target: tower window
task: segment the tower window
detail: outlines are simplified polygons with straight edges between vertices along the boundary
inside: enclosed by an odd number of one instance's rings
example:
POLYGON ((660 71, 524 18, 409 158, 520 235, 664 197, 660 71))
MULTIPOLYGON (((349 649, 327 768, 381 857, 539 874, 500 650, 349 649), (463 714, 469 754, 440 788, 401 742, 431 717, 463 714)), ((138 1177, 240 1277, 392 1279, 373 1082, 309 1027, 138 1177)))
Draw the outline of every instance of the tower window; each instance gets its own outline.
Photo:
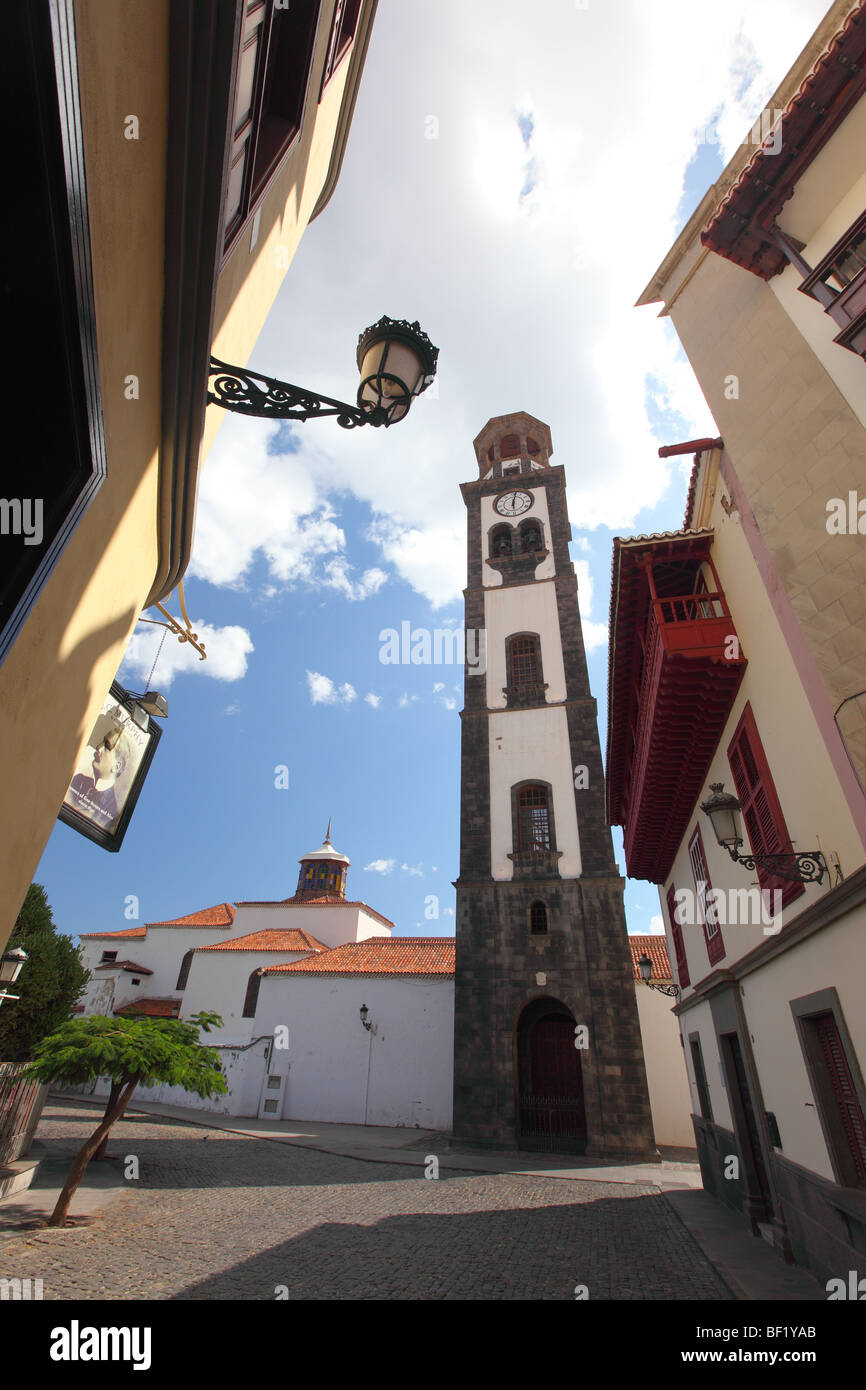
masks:
POLYGON ((512 528, 506 525, 496 528, 493 532, 491 538, 491 552, 494 557, 512 556, 513 550, 512 528))
POLYGON ((541 784, 529 784, 519 789, 517 796, 518 824, 518 851, 546 851, 552 849, 550 818, 549 793, 548 788, 541 784))
POLYGON ((546 905, 540 901, 536 901, 531 904, 530 911, 530 930, 531 934, 536 935, 547 934, 549 930, 548 921, 548 915, 546 905))
POLYGON ((509 685, 514 686, 539 683, 540 678, 539 645, 538 635, 529 634, 510 637, 508 644, 508 673, 509 685))
POLYGON ((522 526, 520 534, 521 538, 522 550, 527 553, 539 551, 543 549, 542 535, 540 526, 535 522, 531 522, 522 526))

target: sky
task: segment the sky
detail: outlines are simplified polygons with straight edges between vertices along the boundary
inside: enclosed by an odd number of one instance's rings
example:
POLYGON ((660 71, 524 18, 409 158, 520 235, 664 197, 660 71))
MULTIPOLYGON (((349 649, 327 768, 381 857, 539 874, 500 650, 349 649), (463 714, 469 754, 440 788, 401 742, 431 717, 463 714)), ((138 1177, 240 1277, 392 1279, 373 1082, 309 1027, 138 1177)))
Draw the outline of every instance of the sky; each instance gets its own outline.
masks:
MULTIPOLYGON (((465 511, 458 485, 478 476, 472 441, 490 417, 523 409, 551 426, 555 464, 565 465, 583 627, 604 749, 611 537, 681 527, 690 459, 658 460, 658 446, 718 433, 669 320, 633 306, 685 222, 744 138, 827 9, 815 0, 545 0, 533 8, 518 0, 380 0, 340 181, 328 206, 306 231, 250 360, 252 368, 341 399, 355 398, 357 335, 383 315, 419 321, 441 351, 436 382, 393 429, 343 431, 331 420, 281 426, 227 415, 201 474, 194 550, 185 583, 188 611, 209 656, 205 662, 158 627, 139 624, 117 678, 130 689, 158 688, 169 700, 169 718, 121 850, 110 854, 59 823, 37 870, 60 929, 73 935, 165 920, 226 900, 279 900, 295 892, 300 855, 320 847, 330 817, 333 844, 352 861, 346 890, 395 922, 398 934, 452 934, 458 865, 461 667, 383 663, 385 630, 459 628, 466 571, 465 511)), ((662 931, 656 887, 629 880, 625 903, 630 932, 662 931)))

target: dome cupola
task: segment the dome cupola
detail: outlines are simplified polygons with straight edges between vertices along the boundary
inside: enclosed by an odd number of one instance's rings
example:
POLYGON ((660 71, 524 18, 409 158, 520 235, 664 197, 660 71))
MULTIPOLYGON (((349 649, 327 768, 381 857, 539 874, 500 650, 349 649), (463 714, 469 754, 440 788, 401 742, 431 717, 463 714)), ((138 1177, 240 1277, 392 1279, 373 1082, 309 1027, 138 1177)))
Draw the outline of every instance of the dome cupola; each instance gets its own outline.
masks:
POLYGON ((351 860, 335 849, 330 840, 331 824, 329 819, 325 840, 319 849, 300 858, 300 871, 295 899, 300 900, 332 895, 344 900, 347 872, 351 860))

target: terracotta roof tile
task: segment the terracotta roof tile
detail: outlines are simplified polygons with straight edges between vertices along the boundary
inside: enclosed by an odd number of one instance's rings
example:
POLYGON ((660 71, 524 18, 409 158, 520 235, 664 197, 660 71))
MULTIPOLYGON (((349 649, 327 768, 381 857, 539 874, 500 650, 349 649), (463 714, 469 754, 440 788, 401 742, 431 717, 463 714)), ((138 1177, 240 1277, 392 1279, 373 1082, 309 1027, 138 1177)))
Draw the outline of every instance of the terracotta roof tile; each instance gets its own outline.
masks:
POLYGON ((631 949, 634 979, 638 980, 642 979, 638 962, 645 952, 653 963, 652 977, 654 981, 672 981, 672 974, 665 937, 659 934, 630 934, 628 940, 631 949))
POLYGON ((100 963, 95 967, 97 970, 104 969, 122 969, 130 973, 149 975, 153 974, 152 970, 134 962, 128 961, 106 961, 100 963))
POLYGON ((215 906, 190 914, 173 919, 147 923, 148 927, 179 927, 212 928, 228 927, 233 924, 235 916, 235 907, 226 901, 215 906))
POLYGON ((136 928, 109 932, 94 932, 81 934, 81 940, 94 939, 110 939, 133 938, 146 938, 147 930, 146 926, 141 926, 136 928))
POLYGON ((375 938, 336 947, 319 956, 267 968, 263 973, 268 976, 286 973, 310 974, 413 975, 451 976, 454 972, 455 939, 447 937, 390 937, 375 938))
POLYGON ((307 951, 322 952, 330 949, 309 933, 301 929, 287 928, 259 930, 236 938, 232 938, 200 948, 201 951, 307 951))
POLYGON ((150 1017, 178 1018, 182 1001, 178 999, 164 998, 142 998, 137 1000, 131 1001, 114 1010, 115 1015, 139 1014, 150 1017))

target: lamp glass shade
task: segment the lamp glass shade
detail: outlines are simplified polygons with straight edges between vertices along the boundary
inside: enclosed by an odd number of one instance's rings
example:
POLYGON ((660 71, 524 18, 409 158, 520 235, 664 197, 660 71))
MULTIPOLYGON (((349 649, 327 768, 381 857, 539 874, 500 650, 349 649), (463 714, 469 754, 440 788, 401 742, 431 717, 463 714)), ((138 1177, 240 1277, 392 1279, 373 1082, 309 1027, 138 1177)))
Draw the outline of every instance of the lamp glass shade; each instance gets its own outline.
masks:
POLYGON ((361 1006, 359 1010, 361 1021, 365 1023, 369 1012, 368 1008, 365 1004, 361 1006))
POLYGON ((700 808, 709 818, 718 844, 729 850, 734 849, 742 843, 742 835, 740 817, 741 806, 736 797, 729 793, 724 793, 724 783, 711 784, 712 795, 702 803, 700 808))
POLYGON ((638 963, 641 974, 641 978, 645 982, 649 981, 652 973, 652 963, 651 958, 645 954, 641 956, 638 963))
POLYGON ((417 323, 411 324, 384 318, 362 334, 358 344, 357 361, 361 377, 357 398, 359 407, 371 415, 382 414, 381 422, 387 426, 405 417, 413 399, 429 385, 435 374, 438 351, 417 323))
POLYGON ((0 983, 4 984, 13 983, 17 980, 28 957, 26 952, 19 947, 5 953, 0 960, 0 983))

